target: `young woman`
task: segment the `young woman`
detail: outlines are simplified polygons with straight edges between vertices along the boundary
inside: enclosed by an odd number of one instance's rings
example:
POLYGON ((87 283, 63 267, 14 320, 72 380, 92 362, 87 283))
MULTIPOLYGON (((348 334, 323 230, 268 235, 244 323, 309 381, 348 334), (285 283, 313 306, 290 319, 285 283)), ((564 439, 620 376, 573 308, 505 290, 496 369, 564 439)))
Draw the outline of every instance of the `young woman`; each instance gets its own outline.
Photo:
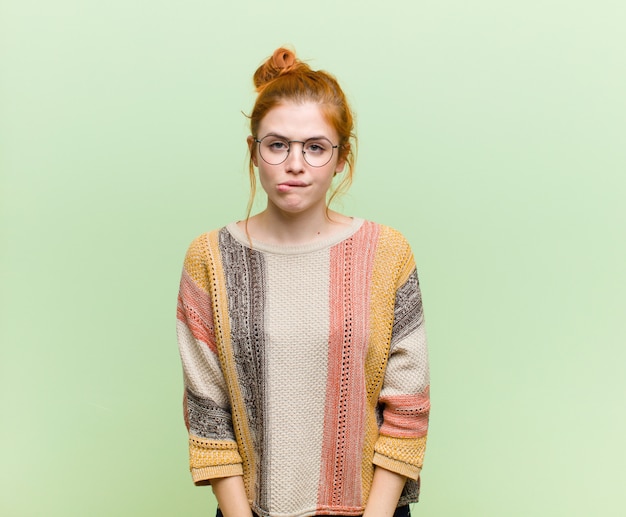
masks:
POLYGON ((253 75, 258 95, 251 117, 251 134, 248 138, 252 192, 246 219, 198 237, 189 248, 184 265, 178 303, 178 337, 185 382, 185 418, 189 433, 190 468, 195 484, 211 484, 224 517, 332 515, 378 517, 409 515, 409 503, 417 501, 429 414, 429 373, 421 297, 413 256, 405 239, 394 229, 329 210, 328 201, 334 193, 349 186, 353 173, 353 116, 338 82, 326 72, 314 70, 281 47, 253 75), (255 168, 268 202, 264 211, 249 217, 256 186, 255 168))

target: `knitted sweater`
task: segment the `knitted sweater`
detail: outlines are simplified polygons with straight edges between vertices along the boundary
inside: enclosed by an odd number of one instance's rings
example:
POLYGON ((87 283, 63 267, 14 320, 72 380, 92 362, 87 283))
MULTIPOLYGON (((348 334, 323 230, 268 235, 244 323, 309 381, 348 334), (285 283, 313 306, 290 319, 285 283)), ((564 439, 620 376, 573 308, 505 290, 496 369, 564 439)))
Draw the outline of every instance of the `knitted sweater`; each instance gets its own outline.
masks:
POLYGON ((260 516, 362 515, 371 486, 375 464, 408 477, 399 505, 417 501, 429 414, 429 374, 421 296, 413 256, 405 239, 394 229, 355 218, 350 228, 328 240, 304 246, 281 247, 250 241, 235 223, 196 238, 186 254, 178 301, 177 332, 184 373, 186 422, 189 432, 190 470, 196 483, 219 477, 242 475, 251 508, 260 516))

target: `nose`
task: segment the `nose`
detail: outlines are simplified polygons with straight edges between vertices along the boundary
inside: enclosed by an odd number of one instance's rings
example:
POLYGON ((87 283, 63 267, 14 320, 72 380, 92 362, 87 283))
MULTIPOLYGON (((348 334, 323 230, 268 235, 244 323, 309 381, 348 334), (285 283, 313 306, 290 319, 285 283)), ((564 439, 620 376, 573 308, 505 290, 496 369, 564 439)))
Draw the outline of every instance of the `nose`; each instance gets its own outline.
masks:
POLYGON ((287 158, 285 162, 286 166, 288 172, 296 173, 300 173, 304 171, 305 165, 304 155, 303 142, 295 141, 290 141, 290 147, 289 152, 287 158))

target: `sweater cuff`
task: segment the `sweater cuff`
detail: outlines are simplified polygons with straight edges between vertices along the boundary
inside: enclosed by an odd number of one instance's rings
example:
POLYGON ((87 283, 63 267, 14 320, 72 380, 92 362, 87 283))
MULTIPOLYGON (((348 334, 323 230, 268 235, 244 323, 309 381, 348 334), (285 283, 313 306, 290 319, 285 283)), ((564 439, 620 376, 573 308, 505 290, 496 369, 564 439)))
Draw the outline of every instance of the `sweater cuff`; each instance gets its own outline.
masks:
POLYGON ((420 474, 421 468, 404 462, 393 459, 375 452, 373 459, 373 464, 411 479, 417 480, 420 474))
POLYGON ((195 484, 207 484, 202 482, 215 478, 219 478, 237 476, 243 476, 243 469, 242 464, 221 465, 198 468, 192 468, 191 471, 192 478, 195 484))

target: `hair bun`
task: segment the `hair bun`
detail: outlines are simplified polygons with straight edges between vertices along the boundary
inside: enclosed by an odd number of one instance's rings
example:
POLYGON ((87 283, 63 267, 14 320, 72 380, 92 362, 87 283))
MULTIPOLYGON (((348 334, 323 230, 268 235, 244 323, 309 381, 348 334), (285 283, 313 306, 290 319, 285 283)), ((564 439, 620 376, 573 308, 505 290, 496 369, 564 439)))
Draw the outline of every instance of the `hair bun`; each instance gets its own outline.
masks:
POLYGON ((292 67, 296 59, 294 54, 291 50, 284 48, 278 48, 273 54, 272 59, 274 66, 280 69, 288 69, 292 67))
POLYGON ((255 88, 259 91, 268 83, 281 75, 289 72, 298 66, 298 61, 293 50, 282 47, 275 50, 272 56, 265 61, 256 71, 253 78, 255 88))

